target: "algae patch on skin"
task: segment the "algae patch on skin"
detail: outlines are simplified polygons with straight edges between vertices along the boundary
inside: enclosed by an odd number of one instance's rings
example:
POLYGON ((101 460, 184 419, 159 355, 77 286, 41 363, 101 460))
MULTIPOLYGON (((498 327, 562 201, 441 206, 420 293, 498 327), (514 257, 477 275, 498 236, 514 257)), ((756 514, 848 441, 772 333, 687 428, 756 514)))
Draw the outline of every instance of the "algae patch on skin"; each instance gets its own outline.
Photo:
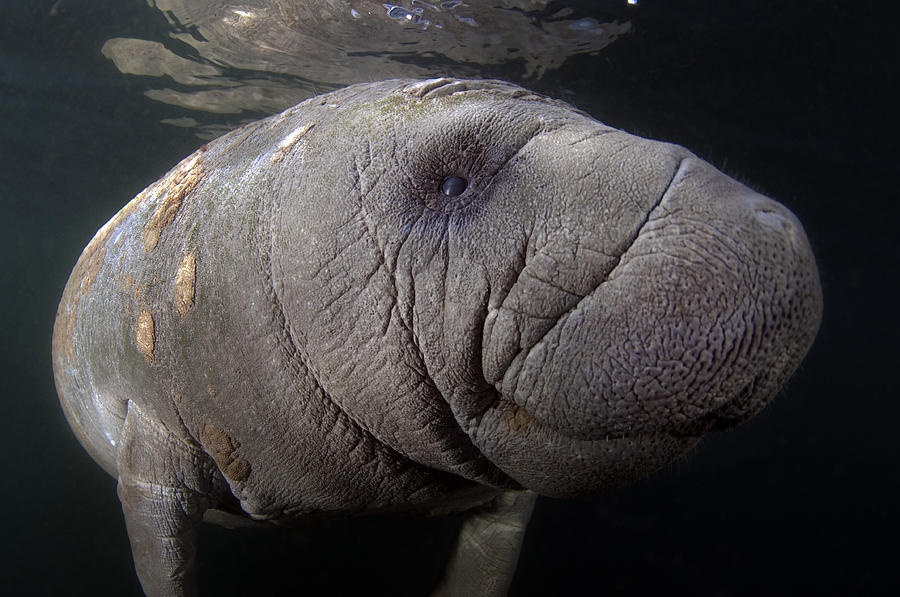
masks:
POLYGON ((193 306, 195 297, 196 261, 195 252, 191 252, 183 258, 176 272, 175 285, 175 308, 177 313, 180 317, 184 317, 193 306))
POLYGON ((153 250, 156 246, 164 228, 173 222, 185 197, 189 194, 200 181, 206 173, 203 165, 198 163, 200 151, 192 159, 182 164, 164 181, 162 186, 166 189, 165 195, 160 199, 155 210, 143 232, 142 239, 144 250, 148 252, 153 250))
POLYGON ((233 455, 241 445, 230 437, 221 429, 211 424, 207 423, 201 431, 201 442, 206 448, 225 476, 234 481, 243 481, 249 476, 251 467, 247 461, 233 455))
POLYGON ((138 349, 148 362, 153 362, 155 343, 154 319, 148 310, 142 310, 136 319, 134 331, 135 333, 135 341, 138 349))

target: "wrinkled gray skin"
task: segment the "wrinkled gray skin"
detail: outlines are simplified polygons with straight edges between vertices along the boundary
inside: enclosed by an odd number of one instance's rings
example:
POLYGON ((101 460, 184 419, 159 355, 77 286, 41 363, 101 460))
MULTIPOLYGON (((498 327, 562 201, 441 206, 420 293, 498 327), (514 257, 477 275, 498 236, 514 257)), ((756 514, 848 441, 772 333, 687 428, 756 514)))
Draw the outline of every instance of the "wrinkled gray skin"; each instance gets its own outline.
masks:
POLYGON ((91 456, 116 478, 138 574, 149 596, 194 593, 195 527, 204 518, 242 517, 280 522, 306 515, 471 510, 438 594, 502 595, 508 586, 535 495, 562 496, 593 494, 642 478, 691 448, 704 433, 740 423, 768 403, 814 341, 821 314, 821 292, 813 257, 800 224, 787 209, 725 176, 680 146, 645 140, 605 126, 567 105, 497 81, 442 80, 365 83, 309 100, 283 113, 237 130, 203 147, 138 196, 98 232, 77 263, 61 301, 54 331, 53 361, 58 391, 69 423, 91 456), (468 181, 461 194, 445 195, 441 183, 456 175, 468 181))

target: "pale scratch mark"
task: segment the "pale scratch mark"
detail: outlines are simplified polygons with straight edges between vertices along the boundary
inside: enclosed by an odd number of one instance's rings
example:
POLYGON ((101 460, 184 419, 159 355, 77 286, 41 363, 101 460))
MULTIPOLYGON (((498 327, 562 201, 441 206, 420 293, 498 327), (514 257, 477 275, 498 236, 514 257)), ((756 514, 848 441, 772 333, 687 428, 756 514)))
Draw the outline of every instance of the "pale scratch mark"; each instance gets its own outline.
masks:
POLYGON ((314 127, 316 123, 309 123, 298 128, 285 137, 276 148, 271 158, 271 163, 280 163, 294 147, 306 133, 314 127))

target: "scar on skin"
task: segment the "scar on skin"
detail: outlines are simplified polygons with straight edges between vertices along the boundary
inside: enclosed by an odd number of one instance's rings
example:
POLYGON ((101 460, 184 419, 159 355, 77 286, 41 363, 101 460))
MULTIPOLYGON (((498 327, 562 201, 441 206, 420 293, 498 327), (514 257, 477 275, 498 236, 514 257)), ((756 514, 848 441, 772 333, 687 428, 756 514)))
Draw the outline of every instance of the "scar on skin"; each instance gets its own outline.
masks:
POLYGON ((159 200, 155 210, 145 227, 142 236, 142 242, 145 251, 150 252, 156 247, 163 229, 174 221, 183 200, 194 188, 206 174, 203 165, 198 163, 202 151, 198 151, 191 157, 179 164, 166 178, 161 181, 160 186, 165 189, 165 194, 159 200))
POLYGON ((174 298, 176 313, 183 318, 194 305, 195 291, 196 265, 196 259, 195 252, 191 252, 183 258, 176 271, 175 284, 175 298, 174 298))
POLYGON ((510 404, 505 417, 506 423, 511 433, 516 434, 527 434, 536 419, 524 409, 515 404, 510 404))
POLYGON ((142 310, 137 317, 135 325, 135 338, 137 346, 139 350, 149 362, 153 362, 155 342, 154 319, 148 310, 142 310))
POLYGON ((201 431, 200 438, 201 442, 226 477, 234 481, 242 481, 248 477, 250 472, 250 465, 247 461, 235 456, 234 453, 241 445, 230 437, 222 430, 214 425, 207 423, 201 431))
POLYGON ((281 162, 306 133, 314 127, 315 123, 309 123, 295 130, 282 140, 276 148, 271 158, 271 163, 276 163, 281 162))

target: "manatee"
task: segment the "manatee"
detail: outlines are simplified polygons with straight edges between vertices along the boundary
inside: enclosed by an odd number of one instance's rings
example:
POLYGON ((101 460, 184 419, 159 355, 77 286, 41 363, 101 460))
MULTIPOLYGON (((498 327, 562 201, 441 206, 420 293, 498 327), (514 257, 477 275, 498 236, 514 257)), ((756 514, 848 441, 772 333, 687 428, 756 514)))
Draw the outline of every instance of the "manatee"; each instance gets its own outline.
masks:
POLYGON ((194 594, 197 526, 203 519, 281 524, 306 517, 387 512, 468 512, 437 594, 503 595, 508 587, 535 496, 569 497, 596 494, 645 477, 693 447, 705 433, 735 426, 763 408, 797 367, 813 342, 821 318, 822 294, 815 261, 802 226, 786 208, 725 175, 680 146, 644 139, 602 124, 571 106, 501 81, 445 79, 368 82, 316 97, 205 144, 120 210, 85 247, 64 289, 53 332, 53 366, 58 394, 68 422, 84 448, 116 480, 139 581, 150 596, 194 594))

